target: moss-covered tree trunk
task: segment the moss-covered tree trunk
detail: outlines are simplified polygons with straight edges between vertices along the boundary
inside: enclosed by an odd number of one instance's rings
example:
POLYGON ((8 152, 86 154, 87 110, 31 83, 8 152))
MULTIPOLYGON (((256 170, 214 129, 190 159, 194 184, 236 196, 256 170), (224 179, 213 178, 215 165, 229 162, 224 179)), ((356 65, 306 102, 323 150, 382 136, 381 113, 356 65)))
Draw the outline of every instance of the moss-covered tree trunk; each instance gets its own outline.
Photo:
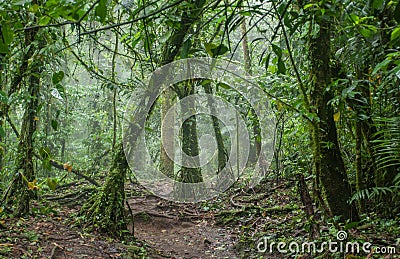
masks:
POLYGON ((311 79, 312 80, 311 105, 313 111, 317 116, 313 123, 314 158, 316 173, 322 186, 326 199, 333 216, 340 216, 342 221, 349 220, 357 220, 357 212, 354 206, 350 205, 348 202, 351 197, 351 190, 338 142, 336 125, 333 116, 334 113, 333 108, 329 103, 333 96, 329 86, 331 82, 331 71, 329 63, 331 57, 330 50, 331 30, 329 21, 325 20, 324 18, 316 17, 319 28, 318 36, 310 38, 311 79))
POLYGON ((126 160, 122 143, 116 146, 113 160, 111 168, 104 185, 99 192, 92 195, 80 210, 80 215, 85 216, 83 222, 94 227, 98 230, 109 234, 113 236, 119 237, 123 236, 123 231, 127 229, 125 202, 125 195, 124 186, 128 164, 126 160))
MULTIPOLYGON (((27 99, 21 127, 18 146, 18 155, 16 165, 15 179, 13 180, 12 185, 6 199, 7 203, 14 203, 15 210, 14 213, 19 216, 29 213, 30 209, 30 201, 35 195, 36 186, 34 168, 33 159, 34 153, 34 149, 33 145, 34 141, 33 137, 36 130, 36 126, 39 119, 37 112, 39 102, 40 82, 40 76, 42 65, 42 59, 36 59, 31 65, 31 71, 28 82, 28 88, 27 90, 29 98, 27 99)), ((32 52, 35 44, 32 44, 37 34, 37 30, 28 30, 25 34, 25 43, 32 52)), ((38 47, 42 48, 44 44, 40 42, 38 47)))
MULTIPOLYGON (((173 62, 180 52, 188 32, 199 18, 203 7, 206 1, 202 0, 193 0, 188 1, 187 5, 178 11, 177 15, 181 16, 181 27, 174 29, 163 48, 162 59, 160 63, 160 66, 173 62)), ((189 156, 197 156, 199 153, 196 124, 196 119, 194 115, 185 121, 182 126, 182 151, 189 156)), ((202 178, 200 169, 196 168, 185 167, 183 166, 180 173, 179 180, 183 182, 201 182, 202 178)), ((173 88, 177 95, 181 99, 194 93, 194 84, 190 82, 176 84, 173 88)), ((182 111, 194 108, 192 107, 181 107, 182 111)))
MULTIPOLYGON (((253 107, 250 107, 250 118, 252 122, 253 126, 254 147, 255 155, 255 156, 249 161, 253 163, 256 162, 261 151, 261 129, 258 117, 253 107)), ((248 42, 247 29, 245 16, 243 16, 243 20, 241 26, 242 42, 242 46, 244 62, 244 68, 246 72, 250 75, 252 74, 251 67, 251 63, 250 52, 248 42)))
MULTIPOLYGON (((225 168, 227 161, 227 154, 225 148, 221 131, 220 124, 218 118, 213 115, 217 115, 217 111, 215 105, 215 104, 212 98, 208 98, 208 105, 210 109, 212 122, 215 136, 217 144, 217 152, 218 164, 218 171, 217 173, 221 172, 222 169, 225 168)), ((206 94, 208 94, 213 95, 211 85, 209 82, 203 85, 206 94)))
MULTIPOLYGON (((199 160, 198 162, 199 149, 197 131, 197 123, 196 116, 191 116, 185 120, 182 125, 182 149, 183 153, 187 155, 187 159, 183 158, 183 164, 179 180, 185 183, 197 183, 203 181, 200 168, 198 168, 199 160)), ((181 99, 185 98, 187 96, 194 94, 195 90, 195 83, 188 81, 183 84, 184 90, 184 94, 178 97, 181 99)), ((182 102, 181 107, 183 113, 187 112, 191 114, 195 109, 193 102, 182 102)))
MULTIPOLYGON (((174 61, 180 52, 187 34, 194 24, 199 18, 206 0, 192 0, 187 2, 187 5, 178 11, 176 15, 181 17, 181 24, 179 28, 174 29, 163 48, 162 58, 159 65, 162 66, 174 61)), ((188 154, 198 154, 198 150, 196 122, 196 118, 194 116, 183 123, 183 139, 182 141, 183 151, 188 154), (191 136, 186 134, 192 134, 191 136)), ((201 174, 199 174, 199 169, 189 168, 183 167, 179 178, 185 182, 191 178, 194 182, 199 182, 201 178, 201 174)), ((190 84, 177 84, 173 89, 181 100, 193 92, 189 89, 184 89, 190 84)), ((165 161, 161 161, 161 171, 165 173, 172 170, 171 161, 165 157, 166 154, 162 148, 161 159, 165 161)))
POLYGON ((162 140, 160 154, 160 171, 164 174, 170 177, 174 177, 174 157, 170 158, 165 149, 164 144, 168 150, 173 151, 174 149, 174 136, 169 135, 174 131, 170 129, 166 131, 163 130, 163 126, 172 127, 174 119, 172 116, 168 118, 169 121, 164 122, 165 117, 168 111, 173 106, 173 102, 175 95, 172 89, 168 88, 162 93, 161 108, 161 124, 162 122, 161 131, 161 138, 162 140), (166 134, 168 131, 168 137, 166 134))

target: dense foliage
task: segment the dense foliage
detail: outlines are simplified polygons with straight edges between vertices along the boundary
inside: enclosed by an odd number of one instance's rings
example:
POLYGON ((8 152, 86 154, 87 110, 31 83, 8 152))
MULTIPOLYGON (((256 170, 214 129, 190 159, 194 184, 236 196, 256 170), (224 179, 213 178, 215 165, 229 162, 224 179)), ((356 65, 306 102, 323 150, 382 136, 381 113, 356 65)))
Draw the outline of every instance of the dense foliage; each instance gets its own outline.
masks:
MULTIPOLYGON (((272 180, 297 181, 301 175, 312 182, 308 187, 318 216, 310 215, 309 223, 327 218, 339 229, 354 222, 361 222, 372 216, 390 221, 399 219, 400 209, 400 2, 395 0, 344 1, 332 0, 310 1, 232 1, 180 0, 174 1, 96 0, 13 0, 0 2, 0 188, 1 198, 0 217, 22 216, 30 213, 32 204, 58 187, 83 178, 100 187, 81 211, 79 219, 99 230, 121 237, 127 226, 124 186, 126 178, 134 182, 135 171, 128 171, 121 144, 122 138, 124 107, 137 90, 145 89, 143 82, 157 68, 176 60, 194 57, 211 57, 233 61, 244 69, 264 92, 272 109, 275 122, 274 154, 261 186, 272 180)), ((159 140, 162 134, 161 119, 176 101, 196 93, 213 94, 231 103, 245 120, 251 143, 247 173, 264 167, 256 162, 260 151, 260 136, 266 125, 261 125, 250 103, 229 85, 208 80, 178 83, 158 99, 146 121, 146 135, 150 155, 164 173, 181 182, 203 182, 201 169, 178 165, 169 160, 159 140)), ((202 135, 209 134, 216 139, 218 151, 211 168, 218 172, 227 165, 226 151, 233 145, 228 133, 229 129, 215 119, 201 116, 188 118, 179 134, 183 152, 191 156, 200 155, 199 143, 202 135)))

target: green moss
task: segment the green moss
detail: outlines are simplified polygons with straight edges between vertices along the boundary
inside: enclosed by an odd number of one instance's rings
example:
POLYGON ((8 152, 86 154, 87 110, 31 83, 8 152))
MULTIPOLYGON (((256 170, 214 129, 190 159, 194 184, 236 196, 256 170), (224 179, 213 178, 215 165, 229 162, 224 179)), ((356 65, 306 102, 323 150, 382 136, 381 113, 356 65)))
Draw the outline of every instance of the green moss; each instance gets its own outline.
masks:
POLYGON ((122 237, 126 232, 127 228, 125 206, 125 193, 124 186, 126 175, 126 171, 128 167, 124 154, 122 144, 118 148, 109 174, 106 179, 104 186, 100 191, 91 196, 81 209, 80 214, 83 218, 83 225, 94 227, 97 230, 108 234, 112 236, 122 237))

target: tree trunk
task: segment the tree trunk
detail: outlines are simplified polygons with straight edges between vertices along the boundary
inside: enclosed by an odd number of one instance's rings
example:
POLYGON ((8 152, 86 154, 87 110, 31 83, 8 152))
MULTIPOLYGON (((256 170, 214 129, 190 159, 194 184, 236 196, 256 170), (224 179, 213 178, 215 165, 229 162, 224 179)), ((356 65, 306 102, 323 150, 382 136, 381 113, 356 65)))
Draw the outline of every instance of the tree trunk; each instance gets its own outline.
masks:
MULTIPOLYGON (((170 158, 164 148, 163 143, 168 146, 169 151, 174 151, 174 140, 175 136, 170 134, 174 132, 170 129, 166 132, 168 132, 168 136, 166 136, 164 130, 163 131, 164 121, 165 117, 168 111, 173 105, 173 100, 175 96, 174 92, 168 87, 163 93, 161 104, 161 137, 162 143, 161 141, 160 160, 160 170, 163 174, 172 178, 174 177, 174 163, 173 158, 170 158)), ((170 123, 175 119, 172 117, 170 117, 166 125, 169 127, 174 125, 170 123)))
MULTIPOLYGON (((360 191, 365 188, 364 187, 363 181, 362 162, 362 140, 361 131, 362 123, 357 120, 355 124, 355 134, 356 140, 355 138, 356 146, 355 144, 356 162, 356 191, 360 191)), ((364 210, 362 201, 360 199, 358 202, 358 206, 360 213, 364 210)))
MULTIPOLYGON (((7 201, 8 202, 16 201, 15 214, 19 216, 28 214, 30 210, 30 201, 35 195, 35 189, 37 188, 34 181, 35 179, 33 159, 34 151, 33 145, 34 141, 33 136, 36 130, 36 125, 39 119, 36 113, 39 101, 40 83, 40 76, 42 65, 42 60, 36 59, 34 65, 33 63, 29 79, 28 88, 29 98, 27 101, 23 117, 20 135, 20 140, 18 146, 18 153, 19 155, 16 162, 16 177, 8 194, 7 201)), ((30 30, 25 33, 25 41, 31 50, 33 47, 32 41, 33 42, 37 32, 36 30, 30 30)), ((39 48, 43 48, 43 42, 39 42, 39 48)))
MULTIPOLYGON (((249 161, 252 162, 256 162, 261 151, 261 129, 259 121, 256 113, 253 108, 254 107, 251 107, 250 112, 251 113, 250 117, 252 121, 253 126, 254 144, 255 151, 255 155, 253 159, 255 161, 249 161)), ((245 17, 243 17, 243 21, 241 25, 242 43, 243 54, 244 60, 244 68, 246 72, 250 75, 252 74, 251 67, 251 62, 250 53, 248 45, 248 39, 247 34, 246 21, 245 17)))
MULTIPOLYGON (((198 20, 206 0, 190 0, 185 8, 181 12, 181 25, 179 29, 174 29, 171 35, 164 46, 163 50, 162 59, 160 63, 161 66, 172 62, 180 51, 185 39, 185 37, 195 22, 198 20)), ((196 124, 196 119, 194 115, 185 121, 182 126, 182 151, 189 156, 197 156, 199 153, 196 124)), ((182 182, 201 182, 202 180, 201 172, 199 168, 192 168, 183 166, 179 177, 182 182)), ((183 83, 179 83, 172 87, 181 100, 185 97, 194 93, 194 85, 190 82, 183 83)), ((194 108, 192 107, 181 107, 182 111, 194 108)))
MULTIPOLYGON (((174 61, 184 43, 184 39, 190 29, 199 17, 200 14, 205 3, 205 0, 192 0, 188 2, 188 6, 182 10, 181 19, 181 25, 179 29, 174 29, 163 48, 162 58, 159 65, 162 66, 174 61)), ((197 144, 197 152, 198 154, 198 149, 196 129, 196 118, 189 118, 188 122, 185 122, 183 126, 184 128, 183 135, 184 133, 182 144, 184 149, 186 144, 191 146, 190 153, 196 153, 196 149, 195 147, 197 144), (194 136, 190 137, 184 134, 196 134, 196 140, 194 136)), ((164 148, 161 146, 160 168, 163 173, 167 175, 169 172, 173 172, 173 163, 165 152, 164 148)), ((185 174, 192 172, 192 168, 182 168, 181 175, 181 179, 185 179, 188 180, 192 178, 197 181, 198 175, 196 171, 193 177, 185 174)), ((178 87, 172 87, 180 99, 186 97, 187 89, 178 89, 178 87)), ((163 103, 163 110, 168 109, 167 104, 163 103)), ((175 136, 170 136, 171 138, 175 136)))
POLYGON ((116 146, 113 162, 103 188, 97 193, 91 196, 81 209, 80 214, 85 216, 84 223, 91 225, 98 230, 111 235, 111 236, 122 237, 127 227, 125 212, 125 197, 124 184, 128 167, 122 143, 116 146))
POLYGON ((310 49, 312 88, 311 97, 312 95, 311 105, 318 118, 313 123, 314 158, 316 173, 322 186, 326 200, 329 206, 333 216, 341 216, 340 220, 344 222, 349 219, 353 221, 357 220, 358 216, 354 206, 350 205, 348 202, 351 197, 351 190, 338 142, 335 122, 333 118, 333 109, 329 102, 333 96, 328 87, 331 82, 331 73, 329 63, 331 57, 330 50, 330 29, 329 21, 321 20, 316 23, 320 27, 318 36, 310 39, 310 49))
MULTIPOLYGON (((212 98, 208 98, 208 104, 210 108, 211 116, 215 136, 217 144, 218 158, 218 174, 224 168, 225 168, 227 160, 227 156, 221 132, 220 125, 218 118, 215 116, 217 113, 214 102, 212 98)), ((212 89, 210 84, 209 82, 203 85, 206 94, 208 94, 212 95, 212 89)))
MULTIPOLYGON (((182 149, 183 153, 189 157, 188 160, 183 160, 183 165, 181 170, 180 181, 187 183, 197 183, 203 181, 200 168, 197 168, 196 165, 199 164, 198 157, 199 153, 199 149, 197 131, 197 121, 195 115, 188 118, 183 122, 182 127, 182 149)), ((187 96, 194 94, 195 90, 195 83, 189 82, 184 82, 184 95, 178 97, 182 99, 187 96)), ((191 113, 195 108, 193 102, 183 102, 181 105, 182 113, 188 112, 191 113)))
MULTIPOLYGON (((4 103, 2 102, 0 102, 0 131, 1 129, 2 133, 0 133, 0 143, 3 143, 5 134, 4 124, 5 120, 5 115, 6 107, 4 103)), ((2 78, 3 73, 5 56, 4 54, 0 54, 0 91, 4 91, 4 89, 3 76, 2 78)), ((0 152, 0 171, 4 170, 3 169, 4 163, 4 153, 5 155, 4 149, 1 149, 0 152)))

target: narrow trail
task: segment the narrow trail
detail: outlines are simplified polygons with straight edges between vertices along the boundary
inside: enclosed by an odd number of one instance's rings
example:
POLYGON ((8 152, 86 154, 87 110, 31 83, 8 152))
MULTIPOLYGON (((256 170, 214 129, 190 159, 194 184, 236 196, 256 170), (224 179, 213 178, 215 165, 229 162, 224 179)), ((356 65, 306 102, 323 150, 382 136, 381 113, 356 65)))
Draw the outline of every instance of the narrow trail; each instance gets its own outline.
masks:
POLYGON ((145 240, 150 247, 151 253, 151 258, 222 258, 237 258, 234 251, 235 236, 229 227, 222 227, 216 226, 213 214, 209 212, 202 211, 200 207, 193 204, 177 204, 162 199, 155 196, 150 195, 148 196, 136 196, 128 199, 134 216, 134 233, 137 238, 141 240, 145 240))
MULTIPOLYGON (((80 218, 76 215, 80 208, 77 204, 61 205, 62 199, 54 199, 58 197, 66 197, 64 192, 55 193, 48 204, 39 203, 31 205, 36 215, 26 218, 13 218, 2 220, 3 229, 0 233, 0 259, 7 258, 145 258, 193 259, 191 258, 260 258, 250 245, 254 240, 256 234, 261 231, 280 232, 283 237, 293 233, 292 229, 276 229, 281 223, 291 221, 293 215, 284 205, 294 201, 287 196, 283 197, 274 190, 286 187, 281 185, 271 189, 269 195, 258 193, 257 203, 247 199, 252 197, 240 192, 229 193, 222 197, 206 202, 195 204, 187 204, 168 201, 153 195, 137 184, 127 184, 126 189, 127 200, 133 218, 134 228, 129 224, 129 231, 134 234, 136 240, 125 242, 107 236, 97 232, 83 229, 78 223, 80 218), (262 211, 257 207, 259 202, 270 205, 262 211), (244 233, 248 239, 243 240, 244 233)), ((80 190, 82 186, 74 186, 74 190, 80 190)), ((79 196, 78 201, 84 202, 83 197, 79 196)))

